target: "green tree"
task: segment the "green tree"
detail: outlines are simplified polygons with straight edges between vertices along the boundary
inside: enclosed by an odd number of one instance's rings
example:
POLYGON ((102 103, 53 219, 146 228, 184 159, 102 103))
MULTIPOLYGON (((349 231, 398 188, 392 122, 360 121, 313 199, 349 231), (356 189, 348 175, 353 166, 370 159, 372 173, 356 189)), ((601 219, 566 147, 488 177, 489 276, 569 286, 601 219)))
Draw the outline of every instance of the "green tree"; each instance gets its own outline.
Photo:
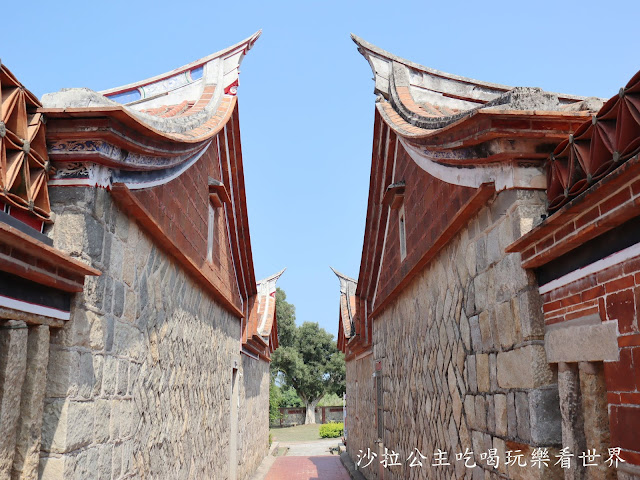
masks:
POLYGON ((293 388, 287 385, 278 385, 276 381, 277 376, 271 375, 269 394, 269 418, 270 424, 274 424, 278 423, 281 417, 280 408, 293 407, 302 407, 303 403, 293 388))
POLYGON ((282 394, 280 389, 275 383, 273 375, 270 382, 269 397, 269 420, 270 424, 273 424, 280 420, 281 414, 279 408, 281 407, 282 399, 282 394))
POLYGON ((343 354, 338 351, 333 336, 320 327, 317 323, 306 322, 300 327, 295 326, 295 307, 287 302, 285 293, 278 288, 276 295, 276 307, 279 336, 279 348, 274 352, 271 365, 272 373, 281 372, 284 377, 284 383, 294 389, 306 408, 305 424, 315 423, 315 407, 325 394, 334 393, 340 396, 345 392, 345 367, 343 354))
POLYGON ((277 287, 276 294, 276 316, 278 332, 279 345, 284 347, 294 345, 296 341, 295 306, 287 302, 285 292, 281 289, 277 287))
POLYGON ((324 396, 318 403, 318 407, 323 407, 332 406, 330 407, 339 406, 343 406, 343 398, 334 393, 331 393, 324 396))
POLYGON ((287 385, 282 385, 280 388, 281 396, 282 394, 280 406, 283 407, 302 407, 303 403, 302 401, 296 392, 291 386, 287 385))

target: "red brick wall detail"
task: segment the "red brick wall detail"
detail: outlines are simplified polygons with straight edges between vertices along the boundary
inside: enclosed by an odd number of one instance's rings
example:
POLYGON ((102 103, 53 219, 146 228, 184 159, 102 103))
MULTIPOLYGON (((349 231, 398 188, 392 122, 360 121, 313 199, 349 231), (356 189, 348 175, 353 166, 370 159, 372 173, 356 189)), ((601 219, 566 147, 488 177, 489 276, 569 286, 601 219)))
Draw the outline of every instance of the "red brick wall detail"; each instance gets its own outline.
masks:
POLYGON ((602 322, 618 320, 620 357, 618 362, 604 362, 604 368, 608 394, 609 414, 612 446, 621 446, 624 450, 622 456, 629 462, 640 464, 640 417, 640 331, 638 317, 640 310, 640 256, 630 259, 551 291, 543 295, 544 303, 543 307, 546 324, 554 324, 593 314, 598 314, 602 322))
POLYGON ((640 174, 640 159, 634 158, 587 191, 584 197, 578 198, 550 217, 546 221, 509 247, 507 251, 520 251, 522 255, 523 267, 528 268, 539 267, 568 252, 580 245, 637 216, 640 211, 640 180, 637 179, 640 174))
POLYGON ((147 189, 132 191, 133 195, 150 213, 153 218, 171 240, 205 272, 211 273, 217 288, 240 309, 241 307, 223 208, 216 208, 216 220, 212 262, 207 261, 208 210, 209 198, 208 176, 223 182, 219 166, 217 137, 201 157, 189 168, 175 179, 163 185, 147 189))
POLYGON ((449 184, 432 176, 420 168, 410 157, 401 145, 398 146, 394 181, 406 180, 404 203, 407 255, 402 262, 400 256, 399 210, 391 210, 382 267, 376 300, 376 306, 393 290, 429 250, 447 227, 463 205, 471 199, 476 189, 449 184))

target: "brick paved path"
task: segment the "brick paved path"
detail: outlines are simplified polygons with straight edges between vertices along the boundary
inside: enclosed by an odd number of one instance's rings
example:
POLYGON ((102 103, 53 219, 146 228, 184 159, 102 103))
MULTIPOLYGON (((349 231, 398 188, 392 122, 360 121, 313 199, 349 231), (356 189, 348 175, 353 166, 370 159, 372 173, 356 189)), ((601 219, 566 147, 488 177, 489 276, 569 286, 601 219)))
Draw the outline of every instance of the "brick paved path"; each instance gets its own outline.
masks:
POLYGON ((330 456, 285 456, 277 458, 265 478, 265 480, 350 480, 349 474, 340 461, 340 457, 336 455, 330 456))

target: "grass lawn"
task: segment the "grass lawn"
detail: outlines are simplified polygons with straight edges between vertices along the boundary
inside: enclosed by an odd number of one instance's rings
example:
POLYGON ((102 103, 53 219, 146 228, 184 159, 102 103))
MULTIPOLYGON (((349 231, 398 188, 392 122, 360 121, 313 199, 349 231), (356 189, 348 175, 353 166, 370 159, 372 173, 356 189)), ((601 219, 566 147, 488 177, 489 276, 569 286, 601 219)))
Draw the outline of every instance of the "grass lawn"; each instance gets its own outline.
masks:
POLYGON ((269 429, 272 435, 273 441, 288 442, 308 441, 321 440, 319 433, 320 424, 310 424, 308 425, 301 425, 293 427, 273 428, 269 429))

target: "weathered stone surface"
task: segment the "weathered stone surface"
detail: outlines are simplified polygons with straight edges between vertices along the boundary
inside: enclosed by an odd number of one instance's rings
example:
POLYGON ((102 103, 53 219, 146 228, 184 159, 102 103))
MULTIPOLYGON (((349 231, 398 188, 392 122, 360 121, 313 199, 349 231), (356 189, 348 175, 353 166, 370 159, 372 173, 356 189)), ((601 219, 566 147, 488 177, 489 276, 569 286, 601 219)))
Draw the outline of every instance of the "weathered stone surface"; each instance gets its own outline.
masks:
POLYGON ((482 335, 479 322, 479 315, 474 315, 469 319, 472 350, 480 352, 483 348, 482 335))
POLYGON ((515 401, 515 393, 510 391, 507 395, 507 402, 508 436, 511 438, 517 438, 517 419, 515 401))
POLYGON ((43 387, 46 383, 46 378, 49 355, 49 344, 50 338, 48 326, 34 326, 29 328, 27 347, 27 360, 25 381, 23 385, 20 409, 20 424, 18 430, 14 459, 13 463, 12 480, 19 480, 36 479, 38 475, 42 423, 45 391, 43 387))
POLYGON ((487 395, 486 399, 487 417, 487 424, 486 431, 491 433, 495 433, 495 412, 494 395, 487 395))
POLYGON ((51 343, 54 344, 64 346, 75 346, 88 347, 90 339, 90 330, 91 326, 88 319, 87 312, 79 309, 74 309, 73 311, 71 320, 67 322, 65 328, 59 329, 53 329, 51 332, 51 343))
POLYGON ((269 425, 268 411, 269 413, 268 397, 260 394, 269 390, 269 363, 242 356, 242 370, 243 374, 240 392, 240 403, 242 407, 239 412, 239 438, 238 453, 237 457, 239 462, 238 473, 238 478, 247 478, 252 475, 268 452, 268 443, 269 425))
POLYGON ((517 433, 519 440, 523 441, 528 443, 531 437, 530 428, 530 408, 527 394, 524 392, 517 392, 515 395, 515 403, 517 422, 517 433))
MULTIPOLYGON (((605 453, 611 444, 609 428, 609 420, 607 400, 607 390, 605 382, 603 363, 580 363, 579 370, 579 377, 584 425, 585 444, 589 447, 605 453)), ((594 472, 590 472, 594 478, 613 480, 616 476, 612 469, 603 462, 594 468, 594 472)))
POLYGON ((10 478, 16 445, 18 421, 20 413, 21 396, 26 373, 27 351, 27 327, 25 323, 20 321, 8 320, 0 323, 0 375, 0 478, 10 478))
POLYGON ((497 262, 502 258, 503 252, 500 245, 500 230, 498 227, 494 227, 488 234, 486 243, 487 257, 487 261, 489 265, 493 264, 497 262))
POLYGON ((542 300, 540 295, 536 286, 524 290, 511 300, 514 317, 515 334, 514 341, 518 342, 522 341, 539 340, 544 337, 544 316, 542 310, 542 300))
POLYGON ((467 375, 469 390, 474 393, 478 391, 477 370, 477 361, 475 355, 469 355, 467 358, 467 375))
POLYGON ((57 399, 44 405, 41 449, 45 452, 61 454, 68 453, 91 444, 93 437, 94 412, 92 402, 78 402, 62 399, 57 399))
POLYGON ((482 343, 482 347, 484 351, 488 351, 494 348, 494 338, 491 325, 491 311, 484 311, 480 313, 478 320, 481 334, 482 343))
POLYGON ((550 363, 564 362, 599 361, 619 361, 619 352, 617 338, 617 326, 615 321, 590 325, 582 325, 553 329, 545 334, 545 347, 547 359, 550 363))
POLYGON ((52 345, 50 349, 49 358, 49 366, 47 374, 47 387, 46 391, 47 397, 64 397, 77 394, 77 386, 75 374, 78 370, 79 354, 77 351, 65 349, 57 345, 52 345))
MULTIPOLYGON (((165 478, 168 474, 174 478, 226 478, 229 474, 230 400, 229 396, 232 374, 231 358, 237 358, 240 321, 227 312, 148 237, 144 231, 114 205, 107 190, 75 188, 57 189, 55 209, 60 212, 51 232, 55 246, 102 269, 103 276, 87 278, 84 291, 76 296, 71 320, 53 335, 43 418, 40 471, 43 478, 165 478), (66 202, 67 195, 76 196, 82 193, 92 199, 76 206, 66 202)), ((241 402, 237 448, 239 478, 247 478, 265 454, 268 441, 268 363, 244 358, 239 368, 239 391, 241 402)))
POLYGON ((527 345, 508 352, 502 352, 497 354, 497 367, 498 385, 502 388, 533 388, 554 383, 554 375, 547 362, 543 345, 527 345))
MULTIPOLYGON (((562 363, 558 365, 558 381, 559 403, 562 419, 562 445, 567 448, 572 452, 582 452, 587 450, 586 442, 584 434, 584 421, 577 364, 568 364, 562 363)), ((571 462, 568 467, 565 476, 568 480, 584 480, 586 472, 584 470, 577 467, 577 462, 571 462)))
POLYGON ((476 357, 476 371, 478 386, 478 391, 482 392, 486 392, 490 391, 490 384, 489 361, 489 354, 477 354, 476 357))
POLYGON ((466 395, 464 403, 465 408, 464 409, 467 422, 469 428, 477 428, 477 424, 475 418, 475 399, 473 395, 466 395))
MULTIPOLYGON (((368 448, 380 455, 375 419, 376 396, 372 379, 373 365, 380 361, 383 386, 383 446, 398 452, 412 452, 416 447, 423 453, 447 448, 450 456, 469 447, 477 455, 494 447, 505 453, 505 440, 531 443, 532 429, 544 423, 538 415, 532 428, 529 398, 529 390, 553 385, 556 379, 546 360, 542 339, 534 327, 542 324, 542 311, 527 305, 523 314, 519 304, 529 302, 528 292, 538 293, 535 278, 522 269, 519 254, 504 254, 504 245, 512 239, 520 228, 520 218, 515 213, 514 203, 526 205, 527 199, 509 192, 501 206, 484 208, 415 276, 373 322, 373 356, 366 368, 354 359, 347 363, 348 452, 353 460, 368 448), (528 338, 523 346, 523 330, 528 338), (355 390, 355 377, 358 381, 357 394, 355 390)), ((454 460, 451 466, 421 472, 413 470, 397 472, 392 469, 385 471, 385 479, 424 478, 448 479, 498 478, 495 472, 481 467, 474 470, 461 468, 454 460)), ((528 469, 524 472, 509 474, 510 478, 544 478, 543 473, 528 469)), ((378 469, 366 469, 362 471, 369 480, 381 480, 378 469)))
POLYGON ((475 408, 476 428, 479 430, 485 431, 487 427, 487 414, 486 399, 481 395, 475 396, 475 408))
POLYGON ((555 386, 551 388, 537 389, 529 392, 530 429, 531 441, 536 445, 561 445, 562 441, 561 415, 560 411, 558 390, 555 386))
POLYGON ((497 381, 497 355, 494 353, 489 354, 489 363, 490 385, 490 391, 497 391, 499 387, 497 381))
POLYGON ((514 320, 511 308, 511 302, 503 302, 496 305, 496 310, 495 310, 497 330, 500 346, 504 350, 510 349, 514 344, 514 320))
POLYGON ((495 302, 501 302, 508 301, 513 297, 513 293, 524 289, 531 285, 536 285, 535 278, 532 272, 522 269, 520 254, 507 254, 501 261, 497 263, 494 270, 495 294, 495 302))
POLYGON ((39 466, 39 478, 49 480, 66 480, 75 477, 75 473, 76 461, 75 457, 69 456, 55 457, 57 456, 49 456, 45 455, 41 456, 39 466))
POLYGON ((508 423, 507 410, 506 395, 502 394, 497 394, 494 396, 495 416, 495 422, 496 434, 501 436, 506 437, 508 433, 507 428, 508 423))

